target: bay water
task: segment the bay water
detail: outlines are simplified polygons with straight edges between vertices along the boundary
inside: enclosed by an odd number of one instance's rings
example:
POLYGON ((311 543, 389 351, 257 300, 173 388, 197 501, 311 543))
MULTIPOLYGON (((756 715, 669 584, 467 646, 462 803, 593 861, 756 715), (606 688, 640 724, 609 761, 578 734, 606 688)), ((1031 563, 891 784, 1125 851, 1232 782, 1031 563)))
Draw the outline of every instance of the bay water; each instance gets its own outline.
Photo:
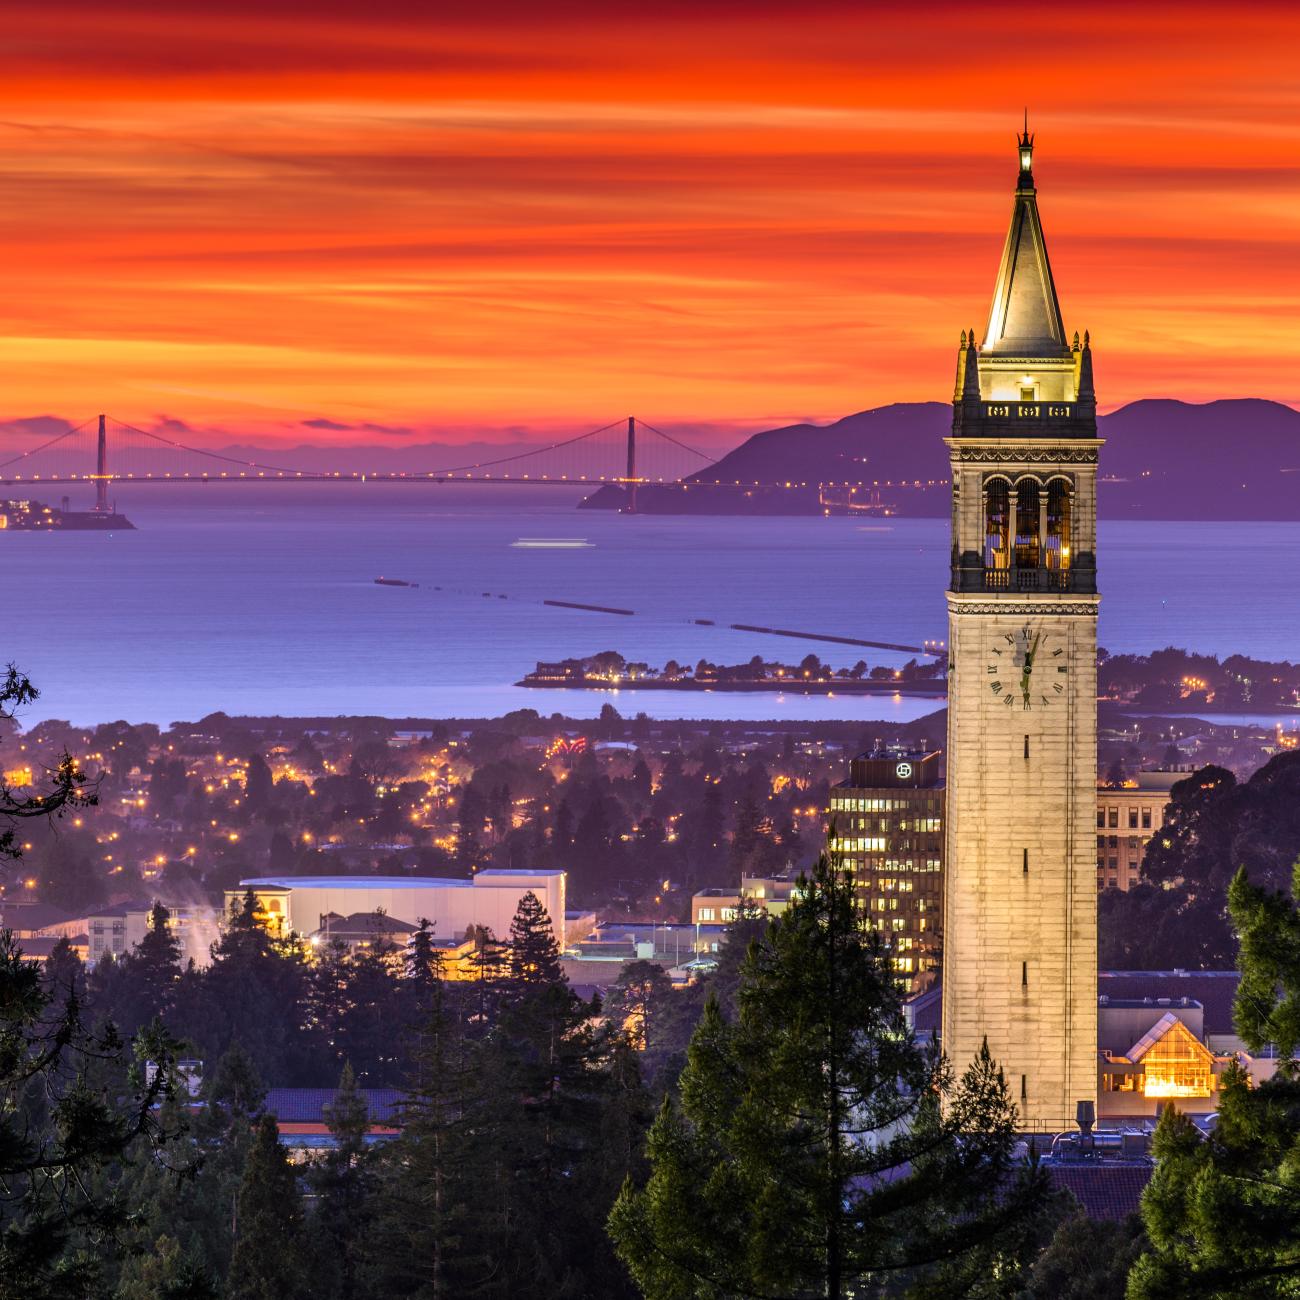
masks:
MULTIPOLYGON (((575 510, 578 492, 428 484, 120 486, 117 506, 137 524, 136 532, 3 533, 8 615, 0 656, 18 664, 43 691, 23 722, 57 716, 83 725, 116 718, 164 724, 218 710, 238 714, 482 717, 524 707, 590 717, 608 700, 624 714, 716 719, 910 719, 935 711, 941 701, 913 697, 529 690, 511 685, 540 661, 615 649, 637 661, 742 662, 754 655, 795 663, 810 651, 832 665, 900 664, 908 655, 699 626, 694 619, 747 623, 913 645, 946 637, 944 590, 949 553, 947 520, 631 516, 575 510), (544 606, 547 599, 630 608, 632 617, 544 606), (420 584, 417 588, 375 585, 378 575, 420 584)), ((1102 522, 1099 551, 1102 645, 1115 653, 1178 646, 1205 652, 1294 660, 1300 653, 1300 523, 1102 522)))

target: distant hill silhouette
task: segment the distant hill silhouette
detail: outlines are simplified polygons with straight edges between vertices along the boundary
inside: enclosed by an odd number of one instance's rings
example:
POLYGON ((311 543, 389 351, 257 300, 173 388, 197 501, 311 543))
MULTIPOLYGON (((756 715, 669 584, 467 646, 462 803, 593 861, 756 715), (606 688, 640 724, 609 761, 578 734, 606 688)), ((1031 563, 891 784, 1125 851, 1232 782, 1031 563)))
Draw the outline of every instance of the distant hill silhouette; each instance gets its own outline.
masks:
POLYGON ((941 439, 949 432, 953 408, 944 402, 898 403, 850 415, 828 426, 800 424, 757 433, 709 468, 693 476, 696 481, 745 482, 805 482, 814 483, 945 479, 948 474, 947 450, 941 439))
MULTIPOLYGON (((1280 403, 1257 399, 1230 399, 1195 405, 1170 399, 1139 400, 1099 419, 1099 434, 1107 440, 1101 458, 1100 514, 1109 518, 1280 520, 1300 519, 1300 411, 1280 403)), ((803 424, 760 432, 691 480, 698 483, 806 483, 815 486, 807 491, 758 492, 746 500, 734 491, 700 488, 684 495, 642 488, 639 504, 643 510, 679 513, 810 513, 816 510, 816 483, 946 479, 949 469, 943 440, 950 426, 951 407, 942 402, 894 404, 854 414, 826 426, 803 424)), ((941 517, 949 513, 947 487, 881 493, 903 515, 941 517)), ((621 488, 607 488, 590 500, 591 507, 615 507, 622 498, 621 488)))
POLYGON ((1196 405, 1168 399, 1146 399, 1128 405, 1099 420, 1099 431, 1108 441, 1102 452, 1099 512, 1113 518, 1300 520, 1300 412, 1289 406, 1261 399, 1234 399, 1196 405))

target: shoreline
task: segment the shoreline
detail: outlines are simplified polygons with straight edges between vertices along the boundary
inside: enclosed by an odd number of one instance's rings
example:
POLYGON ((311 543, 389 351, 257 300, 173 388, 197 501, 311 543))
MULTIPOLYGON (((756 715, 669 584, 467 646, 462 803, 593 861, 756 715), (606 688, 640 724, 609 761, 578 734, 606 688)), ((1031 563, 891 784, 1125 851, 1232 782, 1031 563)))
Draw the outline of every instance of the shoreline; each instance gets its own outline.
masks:
POLYGON ((832 681, 804 681, 793 679, 765 681, 719 681, 699 682, 692 678, 677 680, 638 679, 614 682, 598 679, 559 681, 530 679, 526 677, 513 685, 524 688, 581 691, 629 692, 640 691, 669 691, 691 693, 725 692, 818 695, 905 695, 946 700, 946 689, 937 689, 932 682, 872 682, 848 680, 832 681))

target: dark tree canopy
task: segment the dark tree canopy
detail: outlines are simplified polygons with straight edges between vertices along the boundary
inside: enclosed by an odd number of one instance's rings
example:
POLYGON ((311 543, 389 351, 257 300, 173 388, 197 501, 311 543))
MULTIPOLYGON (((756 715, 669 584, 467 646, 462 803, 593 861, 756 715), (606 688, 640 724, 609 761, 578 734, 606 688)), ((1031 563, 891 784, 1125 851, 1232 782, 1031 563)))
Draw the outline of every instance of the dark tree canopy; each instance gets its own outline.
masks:
POLYGON ((1014 1162, 1015 1114, 1001 1073, 985 1052, 956 1078, 940 1054, 915 1042, 904 1021, 900 996, 887 955, 857 909, 852 884, 824 857, 793 903, 750 948, 741 970, 737 1018, 730 1022, 711 999, 691 1043, 677 1101, 667 1098, 649 1136, 650 1180, 642 1187, 628 1183, 615 1206, 609 1226, 622 1257, 649 1300, 695 1295, 846 1297, 905 1275, 934 1295, 999 1294, 1006 1279, 1020 1275, 1051 1216, 1052 1199, 1040 1173, 1014 1162))
POLYGON ((1240 938, 1240 979, 1234 1011, 1235 1027, 1254 1056, 1277 1051, 1277 1072, 1254 1087, 1243 1066, 1234 1061, 1221 1076, 1217 1124, 1205 1135, 1171 1105, 1164 1110, 1155 1137, 1156 1170, 1143 1198, 1143 1218, 1153 1249, 1135 1264, 1128 1293, 1133 1300, 1169 1300, 1188 1295, 1224 1300, 1239 1296, 1290 1297, 1300 1293, 1300 1177, 1294 1153, 1300 1148, 1300 1064, 1294 1055, 1300 1040, 1300 872, 1298 862, 1289 894, 1252 882, 1244 868, 1236 874, 1229 891, 1230 916, 1240 938))
POLYGON ((1227 969, 1235 962, 1236 944, 1228 914, 1228 887, 1238 869, 1245 866, 1255 884, 1278 890, 1288 886, 1291 865, 1300 855, 1300 752, 1290 751, 1276 756, 1242 783, 1225 769, 1208 765, 1173 786, 1164 825, 1149 841, 1142 869, 1142 884, 1126 893, 1110 892, 1100 902, 1100 960, 1103 967, 1121 969, 1227 969))
POLYGON ((281 1144, 275 1120, 265 1113, 258 1121, 254 1141, 247 1158, 237 1198, 235 1235, 226 1293, 229 1300, 304 1300, 310 1295, 301 1198, 294 1171, 281 1144))

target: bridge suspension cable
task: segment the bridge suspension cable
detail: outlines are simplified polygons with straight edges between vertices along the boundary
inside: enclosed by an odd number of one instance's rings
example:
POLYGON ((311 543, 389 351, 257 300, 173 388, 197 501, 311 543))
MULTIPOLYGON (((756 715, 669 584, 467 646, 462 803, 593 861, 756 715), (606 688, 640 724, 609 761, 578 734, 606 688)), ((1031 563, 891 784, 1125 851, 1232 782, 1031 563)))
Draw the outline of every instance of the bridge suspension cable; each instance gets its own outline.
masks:
POLYGON ((1 470, 24 459, 35 455, 77 434, 85 431, 93 421, 93 417, 80 425, 65 431, 53 437, 33 448, 28 449, 9 459, 0 463, 1 470))
POLYGON ((226 463, 278 473, 284 473, 305 477, 326 477, 321 471, 306 471, 233 457, 207 449, 199 448, 168 438, 155 432, 144 430, 114 418, 114 423, 124 430, 152 440, 166 446, 226 463))
POLYGON ((639 426, 649 430, 661 438, 711 464, 716 463, 717 459, 697 449, 662 431, 642 420, 638 419, 639 426))
POLYGON ((621 424, 622 420, 616 420, 604 426, 570 438, 554 442, 545 446, 514 454, 471 464, 424 472, 432 475, 465 472, 475 469, 488 468, 525 459, 582 442, 601 433, 607 432, 621 424))

